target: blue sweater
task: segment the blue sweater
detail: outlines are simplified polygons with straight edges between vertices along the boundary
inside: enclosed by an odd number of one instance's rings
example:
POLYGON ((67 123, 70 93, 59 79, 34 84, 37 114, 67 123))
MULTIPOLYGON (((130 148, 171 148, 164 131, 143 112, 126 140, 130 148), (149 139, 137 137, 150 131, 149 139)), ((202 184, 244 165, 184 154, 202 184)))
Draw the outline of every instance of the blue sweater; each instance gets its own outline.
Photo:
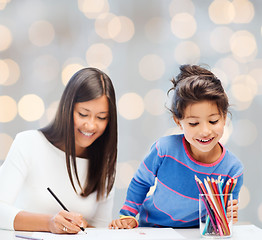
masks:
POLYGON ((223 150, 221 157, 215 162, 211 164, 206 164, 198 162, 192 158, 187 150, 184 135, 172 135, 160 138, 157 142, 153 144, 149 153, 140 165, 129 186, 125 203, 120 212, 121 215, 130 216, 136 216, 139 212, 139 226, 144 227, 183 227, 198 226, 199 222, 199 215, 198 210, 199 200, 199 192, 195 180, 195 174, 203 182, 207 176, 217 179, 220 174, 225 183, 229 178, 233 177, 239 179, 233 193, 233 199, 238 199, 240 189, 243 183, 243 167, 238 158, 222 146, 223 150), (148 197, 147 194, 151 186, 155 184, 156 179, 156 187, 154 193, 148 197))

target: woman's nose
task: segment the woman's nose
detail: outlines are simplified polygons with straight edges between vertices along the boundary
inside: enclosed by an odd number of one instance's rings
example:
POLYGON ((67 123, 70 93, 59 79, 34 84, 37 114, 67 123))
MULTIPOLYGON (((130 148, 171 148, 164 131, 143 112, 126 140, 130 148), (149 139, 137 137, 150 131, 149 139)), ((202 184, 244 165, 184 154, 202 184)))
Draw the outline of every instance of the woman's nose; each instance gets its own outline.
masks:
POLYGON ((94 130, 96 126, 95 120, 91 118, 90 119, 86 121, 85 126, 89 131, 92 130, 94 130))

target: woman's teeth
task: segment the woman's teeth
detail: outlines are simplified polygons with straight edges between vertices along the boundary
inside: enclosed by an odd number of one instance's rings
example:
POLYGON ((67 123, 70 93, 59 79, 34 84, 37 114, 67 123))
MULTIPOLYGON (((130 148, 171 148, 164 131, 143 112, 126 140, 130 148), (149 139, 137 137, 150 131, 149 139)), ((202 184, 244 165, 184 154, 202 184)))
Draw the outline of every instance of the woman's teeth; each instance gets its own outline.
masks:
POLYGON ((91 133, 82 131, 80 132, 86 136, 88 136, 88 137, 93 135, 95 133, 91 133))

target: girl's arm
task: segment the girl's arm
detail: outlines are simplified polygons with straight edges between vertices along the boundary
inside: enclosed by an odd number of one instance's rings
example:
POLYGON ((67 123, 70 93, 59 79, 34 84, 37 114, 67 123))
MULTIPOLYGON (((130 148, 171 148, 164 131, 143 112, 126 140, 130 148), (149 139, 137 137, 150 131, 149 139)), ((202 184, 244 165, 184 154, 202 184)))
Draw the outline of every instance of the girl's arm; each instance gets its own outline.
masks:
POLYGON ((135 217, 140 211, 141 206, 143 203, 149 190, 155 183, 155 179, 157 175, 157 172, 163 160, 160 154, 158 154, 158 148, 155 146, 158 144, 154 143, 149 153, 144 160, 140 165, 129 185, 125 202, 120 212, 120 216, 121 215, 120 219, 114 220, 109 224, 109 228, 133 228, 138 226, 138 223, 135 217))
MULTIPOLYGON (((240 173, 238 171, 237 178, 237 183, 233 191, 233 198, 232 202, 233 212, 233 224, 238 222, 238 202, 240 190, 243 184, 243 169, 239 169, 241 170, 240 173)), ((227 212, 227 218, 231 218, 231 206, 230 202, 228 202, 228 206, 226 210, 227 212)))
POLYGON ((113 220, 108 226, 108 228, 113 229, 130 229, 138 227, 138 222, 135 217, 128 216, 124 216, 119 219, 113 220))
MULTIPOLYGON (((232 200, 233 214, 233 224, 237 223, 238 219, 238 201, 239 200, 236 199, 232 200)), ((227 217, 228 219, 231 218, 231 205, 229 202, 228 206, 229 205, 227 208, 227 217)))

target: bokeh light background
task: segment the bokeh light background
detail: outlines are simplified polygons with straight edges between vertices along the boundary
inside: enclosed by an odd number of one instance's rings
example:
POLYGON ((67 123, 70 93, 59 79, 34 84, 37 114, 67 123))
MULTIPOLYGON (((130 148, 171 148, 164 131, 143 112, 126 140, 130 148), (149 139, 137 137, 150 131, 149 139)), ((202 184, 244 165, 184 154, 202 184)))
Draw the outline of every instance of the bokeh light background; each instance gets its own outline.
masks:
POLYGON ((245 167, 244 185, 241 191, 240 202, 239 221, 252 223, 262 227, 262 158, 261 113, 262 97, 262 58, 261 54, 262 32, 262 5, 260 0, 216 0, 212 1, 172 0, 145 0, 141 1, 127 0, 55 0, 0 0, 0 162, 3 162, 16 133, 30 129, 35 129, 45 126, 53 117, 65 85, 74 72, 83 67, 92 66, 102 69, 112 78, 117 94, 119 130, 119 146, 114 213, 114 217, 118 217, 118 212, 123 204, 127 187, 134 172, 154 141, 162 136, 179 132, 165 106, 169 101, 166 93, 171 86, 170 79, 177 75, 179 65, 187 63, 196 64, 208 64, 210 68, 222 81, 230 99, 232 116, 228 121, 222 142, 241 159, 245 167))

